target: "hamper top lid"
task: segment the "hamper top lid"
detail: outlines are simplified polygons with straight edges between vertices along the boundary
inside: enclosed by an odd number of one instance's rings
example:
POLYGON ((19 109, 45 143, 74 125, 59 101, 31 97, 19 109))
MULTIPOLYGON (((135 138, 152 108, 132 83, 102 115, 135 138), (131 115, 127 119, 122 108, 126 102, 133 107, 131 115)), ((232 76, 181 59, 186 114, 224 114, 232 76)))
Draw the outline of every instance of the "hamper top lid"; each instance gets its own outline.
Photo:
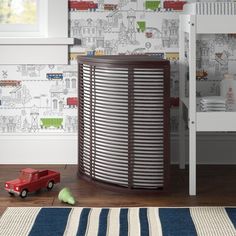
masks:
POLYGON ((90 64, 97 65, 95 64, 104 65, 121 65, 128 66, 143 65, 148 66, 146 65, 152 66, 157 65, 162 66, 169 65, 169 61, 164 59, 159 59, 161 58, 157 56, 139 55, 109 55, 105 56, 79 56, 77 59, 79 64, 80 63, 90 64))

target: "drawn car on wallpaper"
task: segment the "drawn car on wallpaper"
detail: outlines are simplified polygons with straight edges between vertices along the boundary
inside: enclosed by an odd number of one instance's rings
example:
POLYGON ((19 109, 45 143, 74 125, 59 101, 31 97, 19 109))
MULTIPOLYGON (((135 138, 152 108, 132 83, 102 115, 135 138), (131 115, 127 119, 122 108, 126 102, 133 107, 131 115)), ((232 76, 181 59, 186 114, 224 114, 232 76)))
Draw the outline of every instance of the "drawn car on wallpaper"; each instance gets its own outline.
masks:
POLYGON ((67 100, 67 104, 70 108, 74 108, 78 106, 78 98, 76 97, 68 97, 67 100))
POLYGON ((41 124, 41 128, 44 129, 44 128, 47 129, 51 128, 62 129, 63 127, 62 122, 63 124, 63 118, 41 118, 40 120, 41 124))
POLYGON ((22 198, 23 198, 27 197, 28 193, 37 191, 41 189, 42 188, 46 188, 50 191, 53 187, 55 183, 56 184, 60 182, 60 173, 55 171, 49 170, 37 170, 29 168, 27 168, 21 170, 19 178, 5 182, 5 189, 10 195, 14 195, 14 194, 18 195, 22 198))
POLYGON ((50 80, 59 80, 57 79, 62 80, 63 78, 63 73, 47 73, 46 76, 47 79, 50 80))
POLYGON ((169 10, 182 11, 183 9, 184 4, 188 2, 184 1, 177 1, 169 0, 165 0, 163 3, 163 5, 164 9, 169 10))
POLYGON ((164 53, 156 52, 146 52, 145 55, 154 56, 160 59, 164 59, 165 54, 164 53))
POLYGON ((201 71, 197 71, 196 74, 196 79, 199 80, 207 80, 208 78, 208 72, 204 70, 199 70, 201 71))
POLYGON ((118 5, 116 4, 104 4, 104 10, 113 11, 117 10, 118 5))
POLYGON ((69 1, 69 9, 74 10, 85 10, 96 11, 97 7, 98 9, 98 4, 93 2, 94 1, 76 1, 72 0, 74 1, 69 1))
MULTIPOLYGON (((178 1, 170 0, 165 0, 163 3, 163 10, 168 11, 175 10, 173 11, 178 11, 183 10, 183 7, 186 2, 187 1, 176 0, 178 1)), ((145 1, 145 9, 148 10, 157 11, 161 11, 161 1, 150 0, 146 0, 148 1, 145 1)))
POLYGON ((21 85, 21 81, 17 80, 0 80, 0 87, 17 87, 21 85))

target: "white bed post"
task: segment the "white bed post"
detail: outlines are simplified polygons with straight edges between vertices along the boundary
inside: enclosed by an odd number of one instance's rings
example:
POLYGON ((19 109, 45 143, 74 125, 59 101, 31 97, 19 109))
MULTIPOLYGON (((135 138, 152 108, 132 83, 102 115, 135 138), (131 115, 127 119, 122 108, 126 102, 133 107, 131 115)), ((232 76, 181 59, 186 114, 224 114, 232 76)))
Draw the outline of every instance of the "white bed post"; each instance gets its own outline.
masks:
POLYGON ((196 19, 194 15, 190 15, 190 20, 189 25, 190 23, 189 44, 189 122, 189 174, 189 194, 192 195, 196 195, 196 19))
POLYGON ((181 98, 185 97, 185 33, 183 30, 183 23, 180 17, 179 37, 179 99, 179 148, 179 168, 181 169, 185 169, 185 123, 183 117, 183 109, 184 105, 181 98))

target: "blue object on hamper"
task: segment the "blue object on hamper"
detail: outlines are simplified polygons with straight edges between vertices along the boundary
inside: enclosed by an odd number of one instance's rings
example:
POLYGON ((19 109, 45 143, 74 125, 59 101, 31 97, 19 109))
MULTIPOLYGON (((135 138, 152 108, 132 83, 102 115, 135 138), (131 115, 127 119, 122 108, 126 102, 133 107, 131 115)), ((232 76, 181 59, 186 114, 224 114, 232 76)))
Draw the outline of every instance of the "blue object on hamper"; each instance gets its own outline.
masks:
POLYGON ((150 236, 195 236, 199 235, 226 236, 235 236, 236 232, 235 228, 236 224, 236 208, 214 207, 169 208, 159 208, 155 207, 145 208, 82 208, 78 207, 68 208, 52 208, 10 207, 5 211, 0 219, 0 236, 91 236, 150 236))

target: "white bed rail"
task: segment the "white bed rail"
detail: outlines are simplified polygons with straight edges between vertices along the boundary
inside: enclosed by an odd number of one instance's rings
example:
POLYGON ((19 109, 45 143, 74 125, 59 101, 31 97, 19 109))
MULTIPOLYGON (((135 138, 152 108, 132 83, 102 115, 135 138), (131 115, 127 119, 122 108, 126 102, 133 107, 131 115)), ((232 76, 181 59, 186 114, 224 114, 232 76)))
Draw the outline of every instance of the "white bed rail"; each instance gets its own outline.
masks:
POLYGON ((236 15, 236 3, 234 2, 200 2, 196 3, 184 4, 184 14, 201 15, 236 15))

